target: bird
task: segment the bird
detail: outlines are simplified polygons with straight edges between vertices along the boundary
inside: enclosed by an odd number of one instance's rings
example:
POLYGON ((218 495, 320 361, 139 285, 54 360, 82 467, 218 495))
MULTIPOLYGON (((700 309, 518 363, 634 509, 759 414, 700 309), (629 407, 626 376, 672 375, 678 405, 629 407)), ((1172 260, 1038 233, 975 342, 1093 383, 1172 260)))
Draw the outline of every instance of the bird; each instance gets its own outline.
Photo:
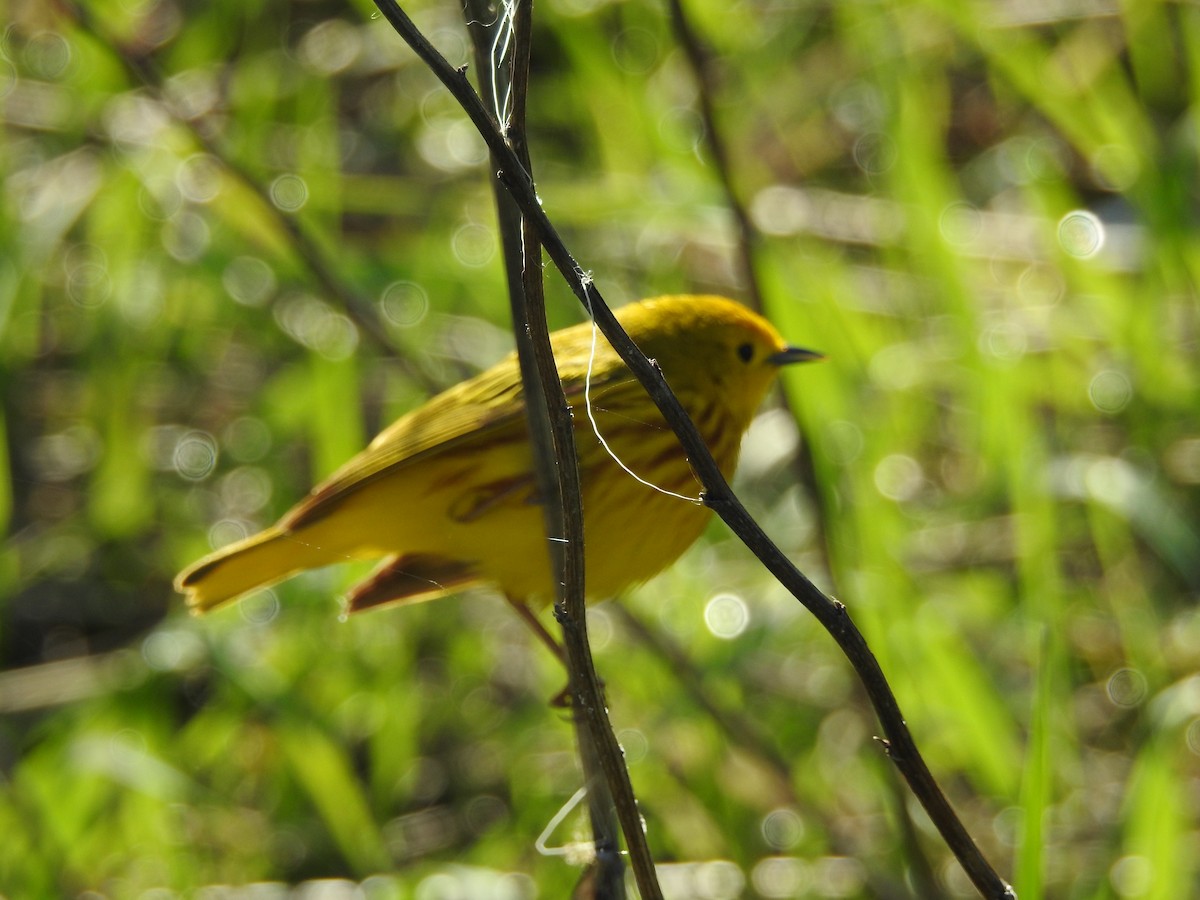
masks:
MULTIPOLYGON (((394 422, 268 528, 209 554, 180 572, 174 584, 197 614, 308 570, 350 560, 379 559, 378 567, 345 596, 346 612, 435 599, 479 584, 494 586, 514 603, 548 604, 556 598, 525 413, 523 387, 515 354, 432 398, 394 422)), ((551 345, 572 418, 580 475, 584 533, 585 593, 590 600, 612 597, 652 577, 674 562, 702 533, 712 513, 699 500, 701 487, 675 434, 629 368, 589 321, 552 333, 551 345)), ((616 317, 642 352, 654 361, 700 432, 725 478, 732 478, 744 435, 783 366, 823 358, 819 352, 788 345, 768 320, 733 300, 717 296, 673 295, 635 302, 616 310, 616 317)))

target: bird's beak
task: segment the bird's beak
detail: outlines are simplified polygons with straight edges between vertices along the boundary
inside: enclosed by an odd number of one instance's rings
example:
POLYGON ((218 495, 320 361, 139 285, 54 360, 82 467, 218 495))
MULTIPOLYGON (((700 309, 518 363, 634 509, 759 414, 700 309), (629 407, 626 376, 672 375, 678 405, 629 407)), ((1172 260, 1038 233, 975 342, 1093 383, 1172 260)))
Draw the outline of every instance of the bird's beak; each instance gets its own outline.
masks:
POLYGON ((767 361, 778 366, 782 366, 797 363, 821 360, 825 358, 824 354, 816 351, 799 347, 788 347, 768 357, 767 361))

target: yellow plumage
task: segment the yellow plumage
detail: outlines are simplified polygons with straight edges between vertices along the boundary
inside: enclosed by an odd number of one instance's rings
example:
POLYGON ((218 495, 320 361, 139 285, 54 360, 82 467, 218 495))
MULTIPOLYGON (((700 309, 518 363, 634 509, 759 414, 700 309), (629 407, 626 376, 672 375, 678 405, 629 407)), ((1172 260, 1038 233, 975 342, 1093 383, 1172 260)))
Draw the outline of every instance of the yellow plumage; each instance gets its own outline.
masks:
MULTIPOLYGON (((430 599, 477 582, 493 583, 512 598, 551 600, 554 594, 529 445, 518 366, 513 354, 492 368, 444 392, 398 420, 269 529, 203 558, 175 579, 192 609, 201 611, 308 569, 357 558, 383 558, 380 568, 350 593, 351 610, 392 602, 430 599)), ((674 435, 648 396, 601 334, 587 323, 553 333, 551 340, 564 389, 572 406, 583 493, 587 593, 591 597, 607 597, 653 576, 677 558, 701 533, 711 513, 702 506, 643 485, 620 467, 598 441, 585 407, 585 379, 590 368, 590 410, 611 451, 639 477, 669 492, 696 497, 700 488, 674 435)), ((819 354, 788 347, 767 321, 732 301, 717 297, 677 296, 645 301, 620 309, 616 315, 643 352, 657 362, 727 477, 733 475, 743 434, 782 364, 816 358, 819 354)))

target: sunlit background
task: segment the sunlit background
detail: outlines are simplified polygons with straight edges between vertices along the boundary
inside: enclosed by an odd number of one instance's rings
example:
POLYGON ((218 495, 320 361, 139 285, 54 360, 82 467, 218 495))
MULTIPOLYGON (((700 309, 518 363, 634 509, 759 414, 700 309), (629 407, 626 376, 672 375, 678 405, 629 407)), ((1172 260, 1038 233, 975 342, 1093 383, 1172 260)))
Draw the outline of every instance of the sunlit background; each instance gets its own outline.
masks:
MULTIPOLYGON (((562 668, 488 591, 340 621, 337 599, 353 572, 314 572, 200 620, 187 617, 169 582, 182 565, 273 520, 395 416, 497 359, 511 347, 484 146, 457 107, 367 1, 15 0, 0 38, 0 435, 0 894, 6 897, 552 899, 570 896, 587 838, 570 722, 547 702, 564 687, 562 668)), ((1026 898, 1180 898, 1196 892, 1200 837, 1200 407, 1198 363, 1200 8, 1188 4, 910 0, 828 3, 683 1, 692 26, 710 50, 716 132, 728 148, 733 187, 756 233, 754 260, 769 316, 791 340, 826 352, 826 363, 797 368, 749 435, 736 488, 770 533, 820 586, 847 604, 889 675, 919 746, 983 851, 1026 898)), ((591 614, 593 646, 668 898, 972 897, 971 888, 883 754, 873 713, 834 644, 718 525, 666 575, 591 614)), ((697 81, 663 3, 548 0, 538 5, 528 124, 543 204, 610 303, 685 289, 748 297, 734 222, 713 158, 697 81)), ((472 59, 458 6, 425 0, 404 6, 454 65, 472 59)), ((579 306, 550 272, 551 325, 579 321, 579 306)))

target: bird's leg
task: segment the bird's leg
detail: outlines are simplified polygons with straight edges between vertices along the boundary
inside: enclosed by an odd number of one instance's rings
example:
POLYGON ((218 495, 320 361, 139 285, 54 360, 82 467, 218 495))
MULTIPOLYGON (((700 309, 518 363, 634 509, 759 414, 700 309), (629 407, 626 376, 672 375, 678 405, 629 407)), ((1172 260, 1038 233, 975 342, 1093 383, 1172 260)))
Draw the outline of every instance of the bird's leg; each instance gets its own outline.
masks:
POLYGON ((539 640, 566 666, 566 658, 564 649, 545 627, 523 598, 514 597, 506 594, 506 598, 511 607, 532 631, 539 640))
MULTIPOLYGON (((523 598, 517 598, 506 594, 506 599, 512 608, 533 632, 537 637, 562 663, 567 670, 567 661, 564 648, 545 627, 523 598)), ((549 704, 555 708, 570 708, 572 704, 572 697, 569 684, 550 699, 549 704)))

